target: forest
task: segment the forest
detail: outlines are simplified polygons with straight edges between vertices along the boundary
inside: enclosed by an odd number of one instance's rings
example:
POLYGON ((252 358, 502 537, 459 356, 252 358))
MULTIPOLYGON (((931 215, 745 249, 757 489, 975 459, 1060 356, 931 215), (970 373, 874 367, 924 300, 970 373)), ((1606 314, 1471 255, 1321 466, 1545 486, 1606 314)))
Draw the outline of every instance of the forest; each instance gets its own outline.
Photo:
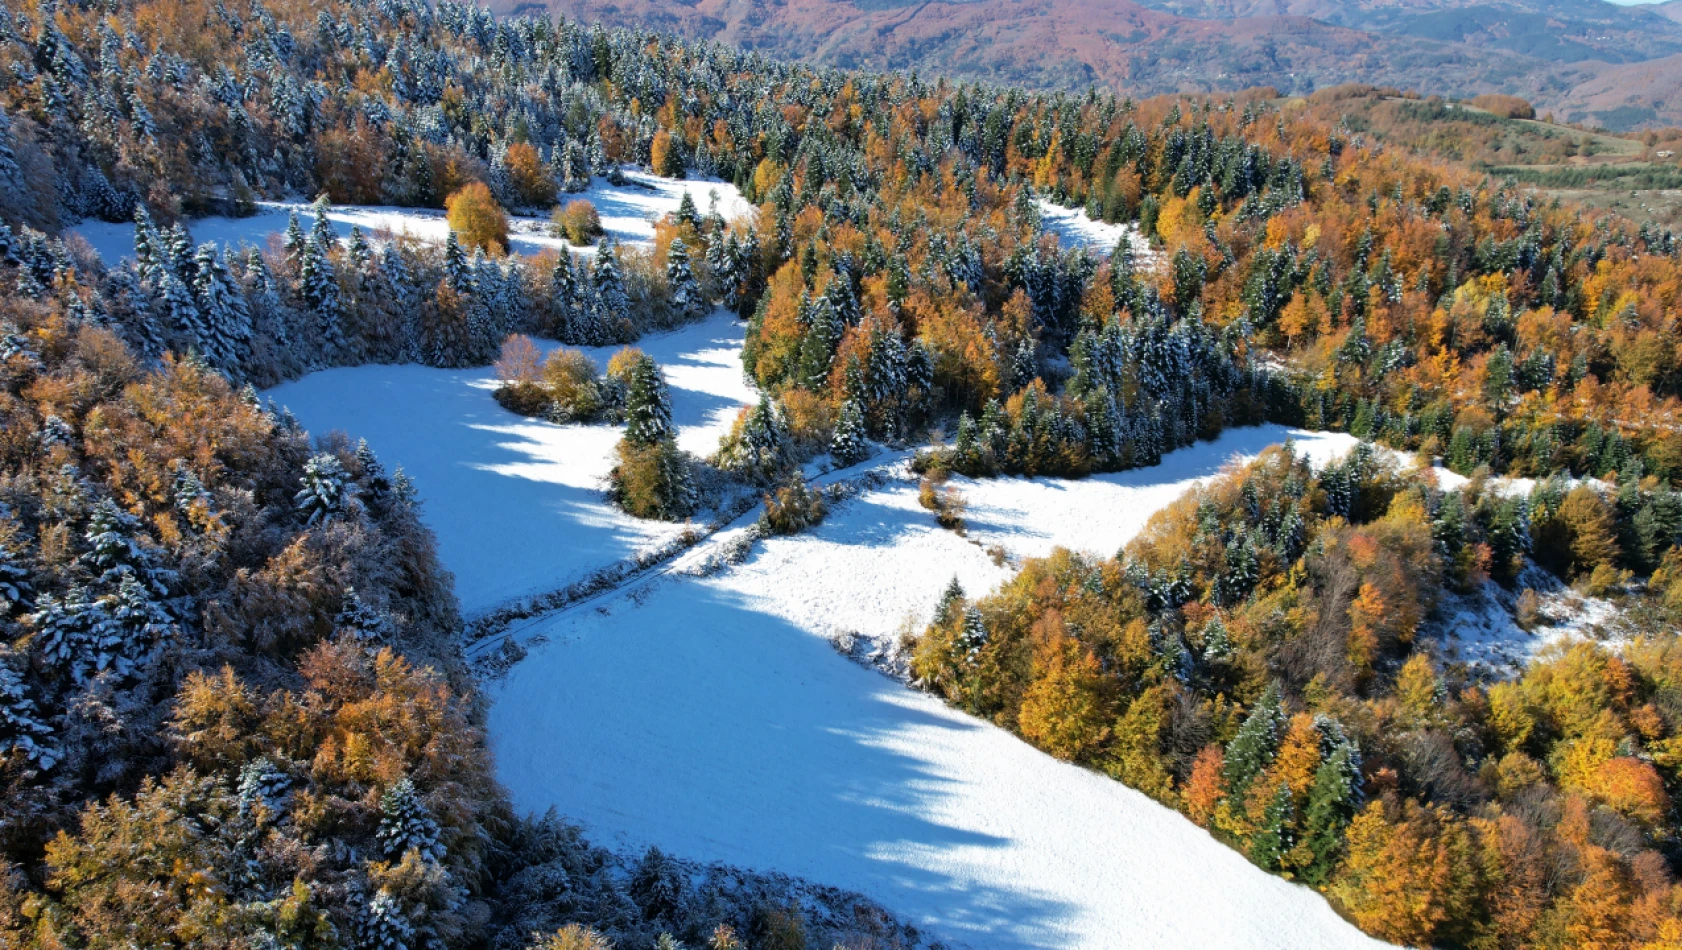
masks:
POLYGON ((1661 946, 1681 941, 1671 801, 1682 775, 1667 748, 1681 714, 1668 673, 1682 597, 1681 246, 1670 231, 1584 210, 1370 138, 1326 111, 1266 93, 1130 100, 794 66, 728 47, 440 1, 21 0, 0 17, 0 784, 0 942, 21 946, 519 947, 677 942, 780 947, 894 931, 869 913, 804 924, 772 883, 686 876, 656 850, 625 867, 557 820, 518 818, 495 785, 450 583, 417 511, 424 490, 348 439, 311 440, 257 389, 325 367, 374 362, 507 366, 504 405, 535 415, 624 422, 613 496, 638 515, 680 519, 695 511, 703 468, 769 490, 804 458, 860 459, 871 443, 941 443, 920 464, 965 475, 1082 475, 1150 465, 1173 449, 1258 420, 1337 430, 1443 462, 1475 487, 1446 493, 1364 454, 1318 475, 1279 452, 1183 501, 1113 561, 1054 558, 976 602, 954 590, 918 654, 921 680, 961 706, 1178 807, 1266 867, 1320 887, 1366 931, 1390 939, 1471 946, 1661 946), (1620 652, 1578 646, 1498 685, 1458 678, 1413 643, 1441 588, 1517 583, 1530 558, 1589 590, 1630 599, 1652 634, 1620 652), (539 367, 520 337, 609 346, 697 318, 717 304, 745 320, 744 370, 764 395, 709 460, 676 449, 659 368, 632 349, 601 372, 565 352, 539 367), (759 211, 734 223, 689 204, 658 224, 652 247, 510 256, 498 226, 508 211, 550 209, 620 165, 733 182, 759 211), (191 219, 284 198, 449 209, 452 234, 441 246, 358 233, 341 242, 318 212, 265 248, 194 244, 191 219), (1139 229, 1107 256, 1061 246, 1039 219, 1041 198, 1139 229), (134 256, 109 265, 65 228, 86 219, 135 222, 134 256), (1538 479, 1536 492, 1514 499, 1485 488, 1495 475, 1538 479))

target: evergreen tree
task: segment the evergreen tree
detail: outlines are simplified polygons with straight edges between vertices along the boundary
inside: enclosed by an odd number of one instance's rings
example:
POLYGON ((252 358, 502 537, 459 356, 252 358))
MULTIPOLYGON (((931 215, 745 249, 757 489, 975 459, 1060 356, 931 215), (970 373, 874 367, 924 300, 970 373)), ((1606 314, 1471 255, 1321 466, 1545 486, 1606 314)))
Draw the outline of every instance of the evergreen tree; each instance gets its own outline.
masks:
POLYGON ((295 508, 306 515, 306 526, 327 521, 344 512, 356 493, 356 489, 337 457, 330 453, 321 453, 312 457, 306 462, 301 480, 301 487, 294 497, 295 508))
POLYGON ((942 594, 934 616, 933 625, 937 627, 943 627, 951 623, 955 611, 964 603, 965 593, 956 575, 954 575, 942 594))
POLYGON ((198 311, 202 317, 199 335, 205 357, 214 365, 230 370, 238 369, 249 356, 249 343, 252 332, 251 314, 244 294, 235 282, 229 268, 225 252, 219 253, 214 244, 204 243, 196 251, 194 289, 198 311))
POLYGON ((630 880, 628 890, 631 897, 642 910, 644 918, 651 921, 675 919, 681 905, 684 889, 679 870, 658 847, 650 847, 638 865, 630 880))
POLYGON ((447 233, 444 256, 444 270, 446 282, 455 293, 465 296, 473 294, 475 287, 473 270, 453 228, 447 233))
POLYGON ((676 434, 671 419, 671 406, 668 391, 660 369, 651 358, 642 355, 629 370, 625 401, 626 439, 635 445, 648 446, 671 438, 676 434))
POLYGON ((1324 759, 1316 771, 1305 814, 1304 842, 1312 856, 1312 862, 1302 870, 1302 876, 1308 883, 1318 886, 1327 882, 1335 869, 1342 847, 1344 832, 1356 813, 1358 806, 1358 765, 1353 764, 1353 749, 1345 743, 1335 749, 1330 756, 1324 759), (1355 781, 1351 780, 1351 768, 1356 772, 1355 781))
POLYGON ((370 902, 360 928, 360 950, 410 950, 418 945, 414 944, 415 930, 392 893, 382 887, 370 902))
POLYGON ((685 322, 697 319, 706 313, 707 305, 700 285, 692 270, 687 249, 681 238, 674 238, 669 248, 666 275, 674 315, 685 322))
POLYGON ((759 403, 747 410, 740 423, 722 442, 718 458, 720 466, 759 484, 768 484, 780 478, 790 464, 790 447, 788 435, 776 408, 762 395, 759 403))
POLYGON ((973 606, 966 606, 963 616, 963 624, 958 643, 959 648, 963 650, 966 658, 973 661, 977 658, 981 649, 987 644, 988 632, 978 609, 973 606))
POLYGON ((1271 763, 1276 752, 1284 717, 1278 682, 1272 682, 1267 687, 1226 749, 1224 775, 1229 793, 1236 799, 1241 798, 1251 781, 1271 763))
POLYGON ((334 629, 348 632, 359 640, 378 643, 386 639, 389 626, 385 615, 369 605, 360 597, 354 588, 347 588, 340 609, 334 617, 334 629))
POLYGON ((599 320, 605 327, 613 327, 630 319, 630 300, 619 273, 617 248, 609 238, 604 237, 599 243, 592 273, 595 306, 599 320))
POLYGON ((274 817, 283 813, 292 782, 290 777, 266 757, 261 757, 245 764, 241 769, 236 792, 239 805, 239 813, 243 816, 252 816, 259 805, 274 817))
POLYGON ((842 402, 830 447, 831 460, 839 467, 849 467, 869 457, 870 449, 865 430, 866 426, 863 412, 857 400, 849 398, 842 402))
POLYGON ((425 860, 438 863, 443 857, 443 847, 439 840, 440 828, 429 813, 410 779, 404 778, 388 788, 380 798, 380 821, 375 836, 385 857, 399 859, 406 851, 414 850, 425 860))
POLYGON ((20 755, 40 769, 51 769, 56 762, 57 755, 48 742, 52 732, 51 728, 39 718, 35 703, 28 695, 23 678, 14 667, 14 658, 10 649, 0 647, 0 760, 13 755, 20 755))
POLYGON ((1265 811, 1261 825, 1251 839, 1248 853, 1251 861, 1268 871, 1279 871, 1282 859, 1293 847, 1292 828, 1294 821, 1294 806, 1292 794, 1288 784, 1281 782, 1265 811))

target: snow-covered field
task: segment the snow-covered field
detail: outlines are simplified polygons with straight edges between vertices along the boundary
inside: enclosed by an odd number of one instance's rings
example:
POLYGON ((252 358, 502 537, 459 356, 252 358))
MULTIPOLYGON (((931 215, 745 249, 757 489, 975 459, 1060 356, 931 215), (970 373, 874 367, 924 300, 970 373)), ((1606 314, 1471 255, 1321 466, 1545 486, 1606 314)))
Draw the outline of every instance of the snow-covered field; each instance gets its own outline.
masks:
MULTIPOLYGON (((727 220, 752 216, 755 210, 732 183, 709 179, 679 180, 626 169, 624 186, 613 186, 598 177, 585 192, 560 196, 560 203, 581 198, 593 203, 600 214, 604 231, 616 241, 627 244, 651 244, 654 221, 677 210, 686 191, 701 214, 708 214, 716 193, 718 212, 727 220)), ((450 230, 443 211, 430 209, 348 205, 328 208, 328 220, 341 238, 348 237, 353 227, 360 227, 371 239, 404 237, 441 244, 450 230)), ((194 242, 210 241, 231 246, 246 244, 265 246, 285 231, 290 213, 296 210, 307 229, 314 216, 313 206, 306 202, 259 202, 259 214, 245 218, 208 217, 187 222, 194 242)), ((133 224, 88 221, 70 230, 85 239, 109 265, 133 254, 133 224)), ((510 215, 510 250, 524 255, 568 246, 564 240, 549 233, 547 218, 510 215)), ((587 253, 594 248, 573 249, 587 253)))
MULTIPOLYGON (((401 464, 416 481, 445 564, 454 572, 463 609, 471 616, 512 598, 562 587, 600 567, 663 544, 682 531, 684 526, 632 518, 604 500, 601 489, 621 427, 604 425, 556 425, 511 414, 490 398, 495 381, 492 369, 445 370, 412 365, 373 365, 325 370, 270 390, 266 395, 290 409, 313 434, 339 429, 366 439, 388 467, 401 464)), ((708 320, 667 334, 648 336, 637 344, 662 366, 673 392, 679 445, 698 454, 712 453, 741 405, 758 398, 743 381, 739 358, 742 330, 730 315, 721 310, 708 320)), ((614 348, 586 349, 603 368, 614 348)))
POLYGON ((1537 656, 1554 644, 1579 640, 1596 640, 1616 644, 1621 639, 1616 629, 1622 613, 1614 603, 1574 591, 1548 572, 1532 565, 1520 576, 1514 590, 1507 590, 1490 580, 1469 594, 1448 594, 1435 619, 1426 628, 1424 636, 1434 640, 1437 651, 1445 660, 1463 663, 1479 674, 1498 679, 1518 674, 1537 656), (1537 592, 1542 619, 1529 631, 1516 623, 1516 602, 1520 591, 1527 588, 1537 592))
MULTIPOLYGON (((675 570, 574 608, 520 624, 529 655, 491 686, 490 730, 502 778, 523 810, 557 809, 602 842, 635 850, 654 844, 682 856, 789 873, 863 892, 939 939, 976 947, 1161 947, 1316 948, 1372 946, 1315 893, 1259 871, 1175 813, 1105 777, 1056 761, 1004 732, 839 656, 829 640, 850 631, 880 637, 925 621, 941 588, 955 574, 973 594, 990 590, 1010 575, 984 548, 1017 557, 1043 554, 1056 543, 1111 554, 1158 508, 1229 461, 1290 437, 1319 460, 1349 447, 1348 438, 1263 427, 1173 453, 1159 468, 1084 480, 956 480, 970 501, 968 540, 936 526, 909 483, 890 482, 847 501, 811 533, 759 542, 742 563, 706 577, 675 570)), ((597 487, 618 431, 611 427, 557 426, 512 416, 491 401, 489 372, 375 366, 324 371, 270 392, 315 432, 338 428, 364 436, 388 464, 403 463, 421 488, 425 512, 470 615, 525 593, 550 589, 668 539, 676 527, 631 519, 607 505, 597 487)), ((681 441, 690 451, 709 452, 737 406, 752 399, 739 370, 740 327, 722 314, 702 324, 641 342, 669 374, 681 441)), ((884 456, 873 464, 897 466, 904 456, 884 456)))
MULTIPOLYGON (((849 632, 879 635, 926 621, 942 586, 955 574, 970 591, 985 591, 1010 577, 978 545, 937 527, 905 484, 861 494, 805 535, 764 540, 742 564, 712 577, 672 575, 537 624, 530 654, 493 687, 490 727, 502 779, 522 809, 557 807, 599 839, 634 850, 654 844, 683 856, 778 870, 861 891, 942 939, 977 947, 1096 948, 1139 947, 1307 948, 1373 946, 1313 892, 1262 873, 1174 812, 1109 779, 1054 760, 1006 733, 840 657, 825 640, 849 632)), ((1173 454, 1159 473, 1082 482, 1007 480, 969 488, 975 532, 1029 555, 1061 542, 1111 552, 1159 505, 1226 461, 1282 439, 1286 431, 1260 428, 1173 454)), ((1341 438, 1296 433, 1300 447, 1322 457, 1340 448, 1341 438)))
POLYGON ((1046 230, 1056 235, 1061 244, 1084 247, 1101 257, 1106 257, 1114 251, 1123 236, 1127 237, 1136 256, 1143 262, 1153 256, 1149 243, 1134 224, 1113 224, 1091 218, 1083 208, 1064 207, 1042 198, 1034 200, 1046 230))

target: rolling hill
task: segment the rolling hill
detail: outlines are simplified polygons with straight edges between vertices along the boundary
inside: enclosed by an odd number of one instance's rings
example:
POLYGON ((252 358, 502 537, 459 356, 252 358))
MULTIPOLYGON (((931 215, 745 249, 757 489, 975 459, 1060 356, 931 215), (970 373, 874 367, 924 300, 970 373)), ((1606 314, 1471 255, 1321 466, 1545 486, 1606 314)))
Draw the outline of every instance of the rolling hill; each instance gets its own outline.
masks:
POLYGON ((608 25, 649 27, 728 42, 781 58, 839 67, 918 70, 954 78, 1076 90, 1095 85, 1134 95, 1220 91, 1267 85, 1299 96, 1325 86, 1354 82, 1388 85, 1451 96, 1498 92, 1520 95, 1564 119, 1620 128, 1682 123, 1682 101, 1672 94, 1663 68, 1633 68, 1682 53, 1682 25, 1647 10, 1630 10, 1599 2, 1572 3, 1565 14, 1543 13, 1521 4, 1493 7, 1443 3, 1370 3, 1348 8, 1322 0, 1160 0, 1148 6, 1125 0, 982 0, 914 3, 878 0, 501 0, 491 6, 499 13, 548 11, 608 25))

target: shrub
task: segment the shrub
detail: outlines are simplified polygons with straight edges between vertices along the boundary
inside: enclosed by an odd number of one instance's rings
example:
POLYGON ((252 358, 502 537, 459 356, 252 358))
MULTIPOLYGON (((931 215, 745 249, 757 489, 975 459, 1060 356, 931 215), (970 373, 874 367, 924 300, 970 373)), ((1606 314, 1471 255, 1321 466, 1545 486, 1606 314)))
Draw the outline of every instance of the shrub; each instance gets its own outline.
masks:
POLYGON ((822 490, 812 488, 800 473, 796 472, 772 494, 765 495, 765 511, 762 519, 767 529, 776 534, 785 535, 794 534, 806 528, 820 523, 827 513, 822 490))
POLYGON ((539 362, 540 353, 531 339, 523 334, 512 334, 503 342, 498 359, 494 366, 498 379, 505 383, 536 383, 540 377, 539 362))
POLYGON ((499 386, 493 393, 494 399, 504 408, 519 415, 533 417, 548 415, 551 405, 549 393, 541 385, 532 382, 520 381, 499 386))
POLYGON ((1539 598, 1535 591, 1530 588, 1525 588, 1521 593, 1517 601, 1515 609, 1515 619, 1519 626, 1529 631, 1544 621, 1542 613, 1539 598))
POLYGON ((552 231, 576 246, 588 246, 604 233, 598 211, 589 200, 576 199, 554 210, 551 217, 552 231))
POLYGON ((542 377, 551 405, 550 416, 553 421, 562 422, 593 420, 609 406, 608 389, 604 384, 593 361, 579 350, 562 348, 553 352, 543 366, 542 377))
POLYGON ((508 243, 508 224, 505 212, 484 183, 475 181, 463 186, 446 199, 447 220, 464 246, 479 248, 493 254, 502 254, 508 243))
POLYGON ((934 513, 939 525, 960 534, 964 533, 964 513, 968 505, 957 489, 947 484, 947 476, 941 472, 922 477, 919 492, 919 502, 926 509, 934 513))
POLYGON ((1469 105, 1503 118, 1516 119, 1534 119, 1536 114, 1533 105, 1526 100, 1516 96, 1496 94, 1486 94, 1474 97, 1467 101, 1469 105))

